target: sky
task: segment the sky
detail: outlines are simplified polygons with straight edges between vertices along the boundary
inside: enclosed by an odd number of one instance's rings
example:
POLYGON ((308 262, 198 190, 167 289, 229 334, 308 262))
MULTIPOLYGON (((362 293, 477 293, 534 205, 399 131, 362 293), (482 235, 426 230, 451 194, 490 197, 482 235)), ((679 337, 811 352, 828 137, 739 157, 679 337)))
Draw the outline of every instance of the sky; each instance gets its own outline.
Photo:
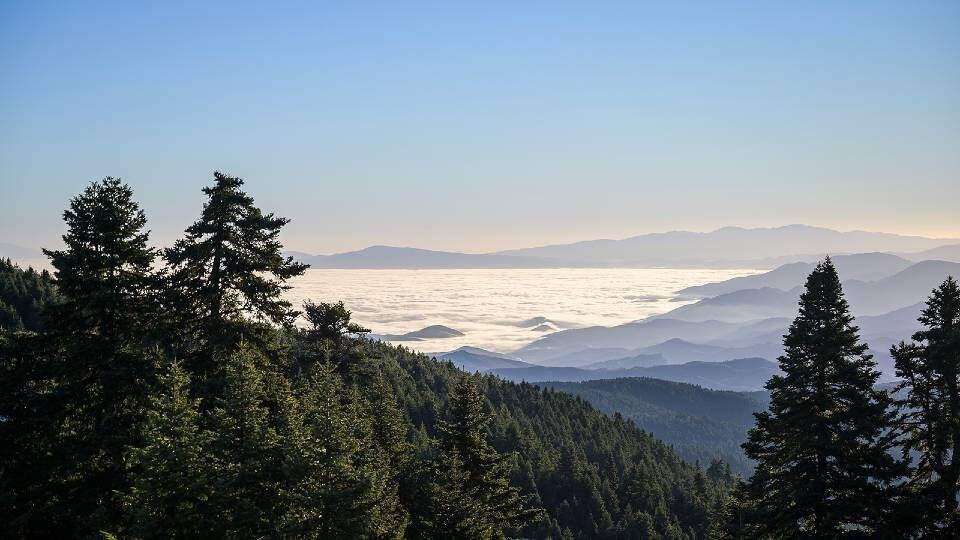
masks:
POLYGON ((0 4, 0 241, 31 247, 56 245, 63 228, 60 217, 70 198, 92 180, 117 175, 132 185, 149 218, 155 244, 168 245, 197 217, 214 169, 242 177, 260 207, 292 219, 282 237, 289 249, 327 254, 381 244, 477 252, 678 229, 704 231, 726 226, 773 226, 791 223, 956 238, 960 229, 960 1, 742 2, 189 2, 56 2, 3 0, 0 4))

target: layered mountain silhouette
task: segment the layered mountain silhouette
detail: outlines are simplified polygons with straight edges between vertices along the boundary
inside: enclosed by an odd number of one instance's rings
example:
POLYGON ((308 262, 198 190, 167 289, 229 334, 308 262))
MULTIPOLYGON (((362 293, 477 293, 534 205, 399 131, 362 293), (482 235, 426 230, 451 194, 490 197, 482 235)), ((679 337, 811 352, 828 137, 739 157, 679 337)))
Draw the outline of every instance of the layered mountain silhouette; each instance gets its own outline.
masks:
MULTIPOLYGON (((646 234, 619 240, 605 239, 479 254, 439 251, 407 247, 375 246, 360 250, 330 255, 313 255, 296 251, 287 254, 316 268, 532 268, 574 266, 684 266, 717 267, 741 266, 768 268, 784 262, 812 261, 826 253, 856 253, 879 252, 913 253, 941 248, 945 254, 952 254, 958 249, 945 247, 960 243, 959 239, 938 239, 873 232, 856 231, 844 232, 804 225, 789 225, 775 228, 751 228, 727 227, 706 233, 680 231, 646 234)), ((860 275, 863 279, 876 276, 860 275)))
MULTIPOLYGON (((513 355, 521 360, 558 369, 555 380, 586 380, 628 375, 625 371, 696 362, 721 362, 752 357, 774 360, 782 353, 782 338, 796 314, 808 263, 791 263, 762 274, 691 288, 696 295, 717 291, 721 293, 649 318, 616 326, 571 329, 549 334, 515 351, 513 355), (764 285, 759 288, 735 289, 753 285, 764 285)), ((923 261, 914 263, 896 256, 873 253, 838 257, 846 298, 856 319, 862 340, 866 342, 887 380, 895 376, 889 346, 911 336, 919 327, 918 319, 925 297, 949 275, 960 276, 960 263, 941 261, 923 261), (844 272, 859 278, 875 277, 873 280, 850 279, 844 272)), ((531 368, 527 373, 515 372, 509 376, 549 377, 531 368)))
POLYGON ((501 255, 548 258, 576 262, 602 262, 610 264, 718 262, 723 261, 746 261, 803 254, 919 251, 958 242, 948 239, 940 240, 921 237, 859 231, 841 232, 824 228, 801 225, 790 225, 776 228, 755 228, 725 227, 709 233, 701 233, 680 231, 641 235, 619 240, 598 240, 497 252, 501 255))
POLYGON ((744 391, 762 389, 767 380, 779 370, 776 363, 762 358, 744 358, 718 362, 708 362, 698 361, 672 365, 665 365, 625 369, 605 370, 565 367, 534 366, 491 369, 486 372, 512 381, 525 382, 556 381, 561 382, 615 379, 626 377, 645 377, 699 385, 706 388, 744 391))
MULTIPOLYGON (((818 257, 812 260, 785 264, 771 271, 683 289, 679 293, 684 296, 705 298, 747 289, 772 288, 789 290, 803 284, 806 278, 815 267, 818 257)), ((913 262, 900 256, 884 253, 865 253, 863 254, 839 255, 832 258, 835 266, 843 279, 852 279, 867 281, 879 279, 890 276, 911 266, 913 262)))
POLYGON ((434 353, 429 355, 441 361, 447 361, 468 372, 485 372, 496 369, 533 367, 533 365, 504 354, 489 351, 476 347, 464 346, 455 350, 441 353, 434 353))

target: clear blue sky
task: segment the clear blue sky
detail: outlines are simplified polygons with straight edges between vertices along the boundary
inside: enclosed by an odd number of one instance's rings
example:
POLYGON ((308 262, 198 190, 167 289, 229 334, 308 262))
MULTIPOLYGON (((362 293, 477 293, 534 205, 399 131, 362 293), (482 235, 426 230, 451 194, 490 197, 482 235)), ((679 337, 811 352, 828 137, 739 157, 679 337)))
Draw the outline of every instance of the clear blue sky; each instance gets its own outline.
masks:
POLYGON ((0 241, 32 246, 55 243, 63 227, 58 218, 68 199, 92 179, 119 175, 133 185, 151 221, 157 243, 168 243, 200 212, 201 189, 216 168, 243 177, 262 207, 294 219, 284 236, 289 248, 315 252, 341 251, 378 243, 476 251, 674 229, 707 230, 726 225, 763 226, 796 223, 960 238, 960 1, 846 2, 473 2, 313 2, 293 3, 54 2, 0 1, 0 241))

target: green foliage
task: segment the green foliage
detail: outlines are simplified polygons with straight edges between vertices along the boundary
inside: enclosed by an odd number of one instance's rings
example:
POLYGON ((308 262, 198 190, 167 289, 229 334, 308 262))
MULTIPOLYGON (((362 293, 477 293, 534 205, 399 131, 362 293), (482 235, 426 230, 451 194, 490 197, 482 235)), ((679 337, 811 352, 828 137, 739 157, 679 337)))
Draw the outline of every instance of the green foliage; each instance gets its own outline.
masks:
MULTIPOLYGON (((119 495, 127 484, 123 456, 146 412, 155 381, 152 327, 156 279, 152 268, 155 252, 147 246, 146 217, 132 197, 132 190, 118 179, 108 178, 90 184, 80 195, 72 199, 64 215, 68 232, 62 237, 67 249, 46 252, 52 261, 61 302, 47 306, 48 330, 40 340, 24 336, 25 346, 31 349, 34 366, 19 371, 17 385, 28 389, 23 395, 26 404, 11 421, 12 425, 27 426, 34 423, 51 429, 46 433, 33 432, 43 451, 59 457, 37 465, 49 467, 47 477, 31 485, 48 493, 48 500, 59 506, 57 520, 50 520, 39 511, 19 516, 43 528, 63 526, 91 535, 99 530, 111 530, 124 513, 119 495)), ((15 439, 14 445, 27 439, 15 439)))
POLYGON ((741 445, 754 421, 753 413, 765 408, 747 393, 712 390, 689 384, 646 378, 631 377, 578 382, 550 382, 537 384, 581 396, 599 409, 609 414, 621 414, 654 436, 671 444, 681 457, 692 463, 696 462, 707 463, 718 458, 731 465, 736 473, 749 476, 754 466, 743 454, 741 445))
MULTIPOLYGON (((546 512, 545 517, 517 530, 517 537, 560 538, 567 528, 571 534, 594 538, 701 537, 709 525, 710 507, 728 489, 685 462, 670 448, 619 415, 607 416, 577 397, 528 384, 507 382, 492 376, 465 375, 451 364, 437 362, 399 348, 370 342, 365 356, 378 358, 381 371, 395 389, 412 426, 417 426, 410 439, 417 442, 418 454, 431 465, 437 463, 435 446, 424 439, 443 439, 442 425, 457 384, 464 376, 476 386, 489 404, 488 443, 499 455, 515 455, 510 482, 546 512)), ((415 493, 404 499, 412 510, 413 537, 419 537, 417 526, 438 517, 427 508, 420 508, 415 493)), ((429 484, 432 474, 428 469, 410 483, 429 484)), ((462 464, 457 474, 465 474, 462 464)), ((447 470, 439 465, 431 469, 447 470)))
POLYGON ((125 500, 129 515, 131 534, 143 538, 188 538, 200 535, 212 535, 214 531, 208 516, 212 514, 213 480, 219 472, 211 464, 206 453, 211 443, 211 432, 201 430, 198 400, 189 396, 190 384, 189 375, 177 364, 170 364, 163 375, 158 390, 150 399, 150 407, 141 427, 141 443, 128 451, 127 462, 130 487, 125 500))
POLYGON ((254 199, 241 190, 243 180, 215 172, 215 185, 202 189, 207 198, 200 218, 185 231, 186 235, 163 253, 172 271, 171 280, 174 304, 179 313, 186 315, 184 323, 200 332, 199 339, 217 345, 226 342, 229 348, 236 342, 235 333, 243 328, 242 319, 248 317, 283 325, 291 323, 296 315, 289 302, 280 296, 287 287, 285 281, 303 273, 306 267, 282 256, 279 234, 287 219, 264 213, 252 203, 254 199))
POLYGON ((63 216, 69 231, 62 237, 67 249, 54 251, 44 250, 54 267, 57 286, 65 301, 50 315, 56 319, 55 329, 63 335, 95 335, 114 346, 130 336, 126 333, 140 331, 136 324, 144 322, 135 316, 142 312, 150 296, 154 293, 155 277, 151 271, 156 252, 147 245, 149 233, 145 230, 146 217, 134 199, 132 190, 118 179, 109 177, 99 182, 91 183, 82 194, 72 199, 63 216))
POLYGON ((46 270, 38 272, 31 268, 24 270, 9 260, 0 259, 0 330, 24 330, 37 331, 43 327, 45 320, 44 311, 47 305, 56 303, 59 298, 53 278, 46 270))
POLYGON ((871 533, 881 526, 889 511, 890 487, 900 472, 891 455, 892 438, 889 432, 893 414, 887 393, 873 388, 880 374, 859 338, 833 266, 828 257, 808 277, 805 291, 801 296, 799 313, 784 340, 785 354, 779 360, 784 374, 773 376, 767 385, 771 401, 769 410, 756 415, 757 422, 744 446, 747 455, 758 462, 746 489, 752 508, 748 522, 759 536, 779 537, 801 535, 825 537, 871 533))
POLYGON ((898 375, 902 380, 895 389, 895 395, 904 396, 899 401, 902 413, 899 424, 904 435, 903 446, 906 454, 914 453, 916 465, 910 480, 904 487, 903 500, 898 509, 899 527, 926 535, 947 537, 960 535, 960 426, 960 286, 949 276, 930 296, 919 320, 926 328, 913 335, 913 343, 900 343, 891 349, 898 375))
MULTIPOLYGON (((0 436, 0 518, 8 537, 504 538, 721 538, 874 533, 883 519, 897 469, 888 451, 894 437, 886 394, 872 389, 878 375, 857 336, 829 259, 811 275, 781 361, 785 375, 771 380, 770 412, 760 413, 745 449, 759 464, 752 480, 736 488, 730 465, 713 459, 705 471, 682 460, 674 450, 620 414, 607 416, 578 395, 458 371, 453 365, 367 339, 342 303, 306 303, 304 328, 290 326, 296 312, 281 296, 287 280, 305 269, 280 255, 279 232, 287 220, 262 213, 241 190, 241 180, 217 174, 201 217, 165 255, 170 268, 156 270, 143 216, 128 187, 113 178, 92 184, 69 204, 64 250, 49 252, 56 277, 0 262, 0 436)), ((915 343, 894 349, 905 382, 906 448, 921 456, 915 477, 897 492, 909 509, 935 502, 926 531, 950 532, 956 510, 956 461, 951 458, 958 439, 956 417, 957 286, 950 279, 931 300, 915 343)), ((629 380, 580 387, 579 393, 604 408, 634 398, 637 422, 670 410, 741 422, 743 403, 721 392, 704 398, 689 388, 650 383, 642 401, 629 380)))
POLYGON ((516 529, 530 522, 539 513, 530 507, 518 488, 510 485, 510 456, 500 454, 489 445, 487 427, 492 418, 487 409, 486 400, 477 387, 465 377, 455 385, 449 402, 447 418, 439 423, 438 427, 442 435, 440 455, 432 470, 435 482, 427 491, 431 502, 431 514, 425 521, 425 531, 428 536, 440 538, 490 538, 502 536, 503 527, 516 529))

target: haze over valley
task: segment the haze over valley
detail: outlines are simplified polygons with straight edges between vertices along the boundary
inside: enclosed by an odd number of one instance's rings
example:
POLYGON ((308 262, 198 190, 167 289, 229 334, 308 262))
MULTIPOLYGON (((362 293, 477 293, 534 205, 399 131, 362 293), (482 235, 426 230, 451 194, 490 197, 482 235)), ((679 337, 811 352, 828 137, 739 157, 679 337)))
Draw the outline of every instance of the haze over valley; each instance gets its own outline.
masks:
MULTIPOLYGON (((796 312, 803 281, 814 265, 805 254, 778 256, 787 262, 771 269, 605 268, 462 269, 312 269, 296 281, 288 296, 296 302, 306 298, 343 298, 351 306, 358 321, 372 329, 374 338, 393 342, 449 360, 470 371, 490 372, 515 381, 575 381, 647 376, 729 390, 759 390, 776 369, 775 362, 782 352, 782 338, 796 312)), ((960 275, 960 262, 922 259, 927 251, 896 254, 875 252, 833 256, 853 314, 882 371, 883 381, 894 377, 889 347, 917 330, 922 298, 948 275, 960 275)), ((845 235, 804 227, 788 227, 758 231, 727 229, 716 234, 780 236, 776 249, 782 251, 809 249, 806 243, 791 244, 799 230, 841 239, 845 235)), ((893 235, 867 235, 869 247, 898 248, 932 246, 931 253, 950 256, 953 245, 941 240, 904 238, 893 235)), ((765 252, 758 248, 741 248, 740 254, 773 254, 772 247, 765 252)), ((863 246, 852 241, 847 247, 863 246)))

